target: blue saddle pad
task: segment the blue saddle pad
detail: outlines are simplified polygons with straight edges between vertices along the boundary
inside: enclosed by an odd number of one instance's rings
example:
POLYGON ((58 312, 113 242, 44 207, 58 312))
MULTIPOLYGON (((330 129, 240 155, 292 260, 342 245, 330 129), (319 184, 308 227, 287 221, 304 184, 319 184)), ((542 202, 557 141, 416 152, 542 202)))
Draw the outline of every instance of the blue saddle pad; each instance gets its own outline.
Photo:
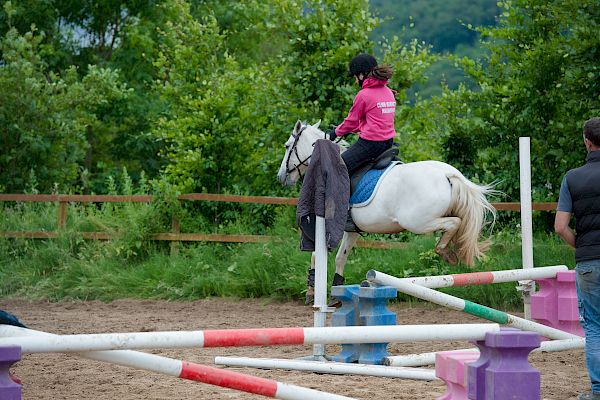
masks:
POLYGON ((351 205, 363 203, 367 201, 372 195, 377 183, 381 177, 388 168, 382 169, 376 169, 370 170, 362 177, 357 186, 354 192, 350 198, 350 203, 351 205))

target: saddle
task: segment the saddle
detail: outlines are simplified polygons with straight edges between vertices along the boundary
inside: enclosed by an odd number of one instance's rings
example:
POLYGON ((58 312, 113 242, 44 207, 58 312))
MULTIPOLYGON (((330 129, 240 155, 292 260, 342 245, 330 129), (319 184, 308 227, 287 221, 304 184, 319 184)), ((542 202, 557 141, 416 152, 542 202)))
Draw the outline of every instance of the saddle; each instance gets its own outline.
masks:
MULTIPOLYGON (((392 162, 396 161, 401 162, 397 156, 399 153, 399 146, 397 143, 393 143, 392 147, 384 152, 376 158, 366 163, 350 177, 350 197, 354 193, 364 175, 369 171, 373 169, 384 169, 389 166, 392 162)), ((347 215, 347 219, 345 229, 346 232, 362 232, 355 224, 352 218, 351 211, 349 210, 347 215)))
POLYGON ((352 195, 359 183, 362 178, 369 170, 374 169, 383 169, 390 165, 394 161, 400 161, 400 159, 396 157, 399 153, 399 144, 393 143, 392 147, 381 154, 376 158, 368 162, 355 172, 354 172, 350 178, 350 195, 352 195))

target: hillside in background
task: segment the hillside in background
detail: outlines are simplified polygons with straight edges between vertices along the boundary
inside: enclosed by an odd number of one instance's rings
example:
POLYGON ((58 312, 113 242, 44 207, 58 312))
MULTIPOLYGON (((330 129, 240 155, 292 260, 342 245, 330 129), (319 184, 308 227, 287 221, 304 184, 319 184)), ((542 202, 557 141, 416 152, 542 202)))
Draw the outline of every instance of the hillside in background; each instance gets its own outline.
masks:
MULTIPOLYGON (((477 57, 481 52, 478 42, 479 33, 468 27, 495 25, 497 15, 499 11, 496 0, 450 0, 446 1, 432 0, 370 0, 371 11, 383 19, 382 24, 373 31, 372 38, 376 43, 384 37, 389 39, 397 35, 404 43, 414 39, 422 41, 432 46, 432 50, 438 53, 451 53, 461 56, 477 57)), ((425 84, 417 85, 413 90, 421 93, 422 98, 441 93, 440 81, 455 89, 460 82, 467 82, 463 73, 454 67, 447 59, 442 59, 432 65, 429 72, 429 81, 425 84)))

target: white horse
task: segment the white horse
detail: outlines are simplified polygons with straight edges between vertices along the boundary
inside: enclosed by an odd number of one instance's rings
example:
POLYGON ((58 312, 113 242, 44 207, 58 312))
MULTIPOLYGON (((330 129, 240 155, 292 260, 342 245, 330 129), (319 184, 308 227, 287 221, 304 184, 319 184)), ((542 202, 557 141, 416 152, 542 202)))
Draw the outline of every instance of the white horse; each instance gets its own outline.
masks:
MULTIPOLYGON (((496 192, 490 185, 484 186, 476 185, 463 176, 461 172, 446 163, 435 161, 424 161, 397 165, 384 176, 374 197, 368 205, 351 210, 353 220, 359 229, 367 233, 393 234, 406 230, 416 234, 421 234, 439 231, 444 231, 434 250, 448 263, 457 264, 459 259, 471 267, 476 259, 481 259, 489 246, 489 241, 479 242, 479 237, 489 212, 495 220, 496 212, 485 196, 496 192), (447 246, 452 242, 454 246, 454 251, 447 246)), ((278 172, 278 179, 285 187, 296 184, 307 168, 316 140, 326 138, 324 132, 319 129, 320 121, 312 126, 298 121, 285 145, 286 151, 278 172)), ((344 267, 351 249, 360 235, 355 232, 345 232, 335 259, 336 273, 343 276, 344 267)), ((346 143, 338 143, 343 153, 346 143)), ((314 253, 310 266, 314 269, 314 253)))

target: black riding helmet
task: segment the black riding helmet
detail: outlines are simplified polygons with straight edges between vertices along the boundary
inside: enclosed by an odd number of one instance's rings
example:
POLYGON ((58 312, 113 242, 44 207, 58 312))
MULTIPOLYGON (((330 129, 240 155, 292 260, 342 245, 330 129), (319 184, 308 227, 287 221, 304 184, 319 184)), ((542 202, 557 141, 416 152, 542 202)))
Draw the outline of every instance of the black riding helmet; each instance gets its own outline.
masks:
POLYGON ((358 76, 361 72, 365 77, 378 65, 376 59, 372 56, 366 53, 362 53, 352 58, 349 64, 349 68, 348 72, 349 76, 358 76))

